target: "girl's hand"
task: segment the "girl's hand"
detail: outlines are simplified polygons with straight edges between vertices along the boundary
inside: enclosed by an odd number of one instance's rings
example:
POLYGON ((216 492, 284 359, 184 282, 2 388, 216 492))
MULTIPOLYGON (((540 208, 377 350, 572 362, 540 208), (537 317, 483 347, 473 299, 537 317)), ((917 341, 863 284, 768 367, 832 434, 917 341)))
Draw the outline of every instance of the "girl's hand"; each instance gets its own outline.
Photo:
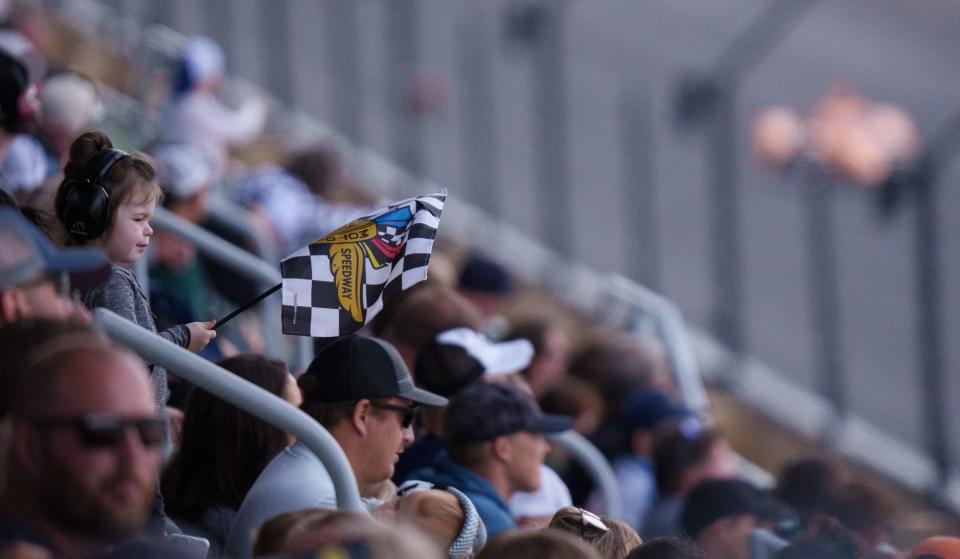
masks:
POLYGON ((218 335, 213 328, 217 320, 211 320, 206 322, 193 322, 186 325, 190 333, 190 339, 188 349, 195 353, 201 351, 213 339, 218 335))

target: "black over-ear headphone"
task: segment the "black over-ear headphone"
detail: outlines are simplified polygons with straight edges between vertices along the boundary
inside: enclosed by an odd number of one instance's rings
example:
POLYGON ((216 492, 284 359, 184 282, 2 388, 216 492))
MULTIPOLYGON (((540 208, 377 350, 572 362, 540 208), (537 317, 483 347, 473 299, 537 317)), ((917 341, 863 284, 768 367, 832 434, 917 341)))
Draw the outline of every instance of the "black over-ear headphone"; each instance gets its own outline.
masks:
POLYGON ((117 161, 129 154, 123 151, 114 149, 105 149, 94 155, 80 178, 70 179, 61 186, 64 191, 61 204, 58 209, 58 217, 70 235, 85 240, 93 240, 101 236, 110 225, 110 196, 103 184, 103 180, 117 161))

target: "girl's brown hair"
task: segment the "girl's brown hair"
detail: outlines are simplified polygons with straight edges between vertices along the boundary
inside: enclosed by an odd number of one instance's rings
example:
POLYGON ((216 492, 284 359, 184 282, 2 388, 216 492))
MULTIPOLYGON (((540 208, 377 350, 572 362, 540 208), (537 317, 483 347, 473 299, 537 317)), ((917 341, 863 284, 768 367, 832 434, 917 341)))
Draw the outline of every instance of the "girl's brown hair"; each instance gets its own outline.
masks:
POLYGON ((607 530, 585 529, 584 510, 568 506, 560 509, 555 513, 549 524, 550 528, 561 530, 579 537, 591 545, 605 559, 622 559, 634 548, 641 544, 642 540, 633 528, 623 522, 605 517, 598 517, 605 526, 607 530))
MULTIPOLYGON (((117 209, 122 204, 131 200, 137 193, 142 194, 145 200, 162 201, 163 193, 155 181, 156 169, 149 156, 135 151, 115 162, 101 182, 110 196, 109 205, 111 221, 106 230, 106 236, 112 230, 117 209)), ((67 191, 64 187, 69 181, 85 179, 91 160, 101 151, 114 148, 111 140, 105 132, 98 130, 92 130, 77 137, 71 144, 69 160, 64 168, 64 177, 57 192, 55 201, 56 215, 62 215, 67 191)), ((67 231, 65 241, 66 245, 79 245, 89 240, 74 236, 67 231)))

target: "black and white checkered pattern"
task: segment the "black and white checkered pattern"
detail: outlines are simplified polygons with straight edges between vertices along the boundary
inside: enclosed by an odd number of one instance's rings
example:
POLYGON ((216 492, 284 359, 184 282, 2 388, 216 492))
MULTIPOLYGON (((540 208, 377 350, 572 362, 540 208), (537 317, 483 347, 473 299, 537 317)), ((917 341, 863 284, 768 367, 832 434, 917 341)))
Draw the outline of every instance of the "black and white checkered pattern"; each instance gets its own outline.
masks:
POLYGON ((401 247, 395 258, 379 269, 373 267, 368 257, 364 257, 363 295, 364 323, 359 323, 340 305, 329 255, 330 243, 315 242, 294 252, 282 261, 282 325, 284 334, 318 337, 333 337, 345 335, 358 329, 368 322, 400 292, 427 278, 428 265, 439 220, 446 196, 446 188, 441 193, 402 200, 364 218, 372 220, 403 207, 409 208, 412 216, 406 227, 380 226, 376 237, 388 244, 401 247))

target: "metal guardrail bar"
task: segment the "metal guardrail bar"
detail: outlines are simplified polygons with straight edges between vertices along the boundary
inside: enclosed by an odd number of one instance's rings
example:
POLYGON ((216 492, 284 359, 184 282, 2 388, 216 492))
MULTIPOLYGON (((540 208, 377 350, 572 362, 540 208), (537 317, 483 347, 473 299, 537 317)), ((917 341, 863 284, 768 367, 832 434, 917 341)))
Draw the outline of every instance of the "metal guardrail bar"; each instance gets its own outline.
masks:
MULTIPOLYGON (((254 282, 264 290, 271 288, 282 281, 282 277, 275 264, 268 263, 206 230, 181 218, 162 208, 158 208, 152 223, 159 228, 170 231, 190 241, 205 255, 254 282)), ((285 359, 287 354, 281 334, 280 311, 280 301, 278 297, 268 297, 262 304, 267 306, 264 316, 264 333, 268 355, 275 358, 285 359)), ((312 357, 312 338, 298 336, 293 339, 296 347, 290 368, 296 372, 306 367, 312 357)))
POLYGON ((113 339, 133 350, 146 360, 176 372, 178 376, 294 436, 308 447, 320 460, 330 475, 333 482, 339 508, 357 511, 364 510, 356 481, 349 463, 335 439, 321 426, 306 414, 279 397, 144 329, 131 326, 131 322, 103 308, 97 308, 93 313, 95 322, 113 339))
POLYGON ((562 433, 547 436, 550 443, 561 447, 568 451, 589 473, 599 493, 604 505, 605 516, 616 519, 623 519, 622 499, 615 475, 608 462, 596 447, 580 434, 574 431, 567 431, 562 433))

